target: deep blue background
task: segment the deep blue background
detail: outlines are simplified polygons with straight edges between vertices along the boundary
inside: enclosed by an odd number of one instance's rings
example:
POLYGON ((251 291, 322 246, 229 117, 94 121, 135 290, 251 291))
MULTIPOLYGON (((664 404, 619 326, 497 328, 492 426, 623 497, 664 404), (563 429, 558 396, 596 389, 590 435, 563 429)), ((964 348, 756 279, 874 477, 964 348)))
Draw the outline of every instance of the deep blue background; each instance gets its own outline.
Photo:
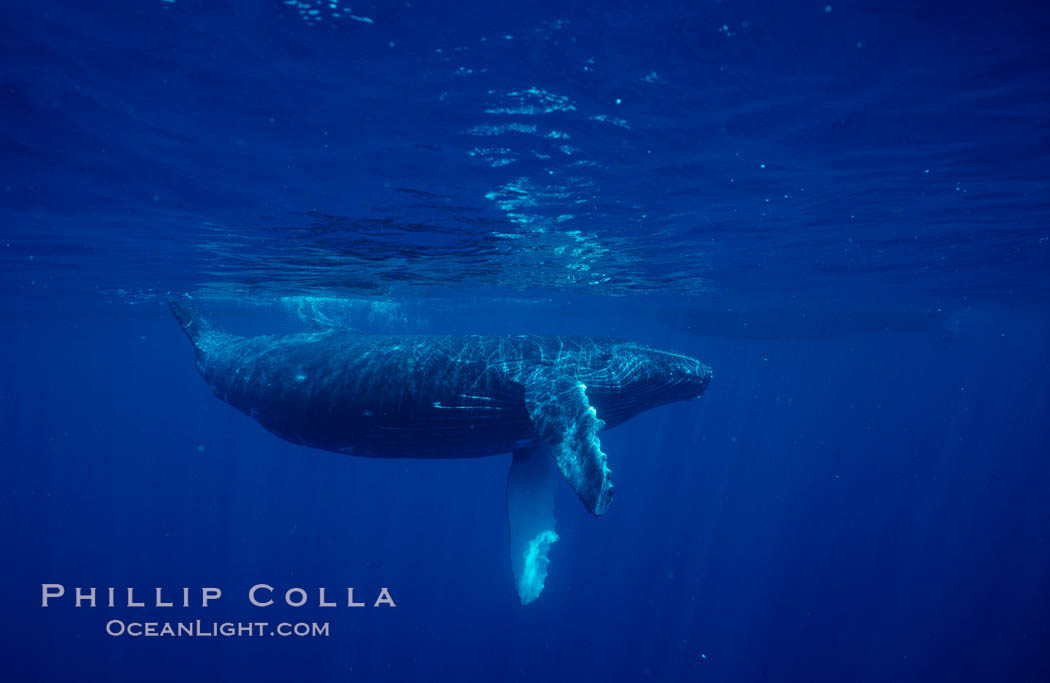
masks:
POLYGON ((323 3, 319 22, 282 3, 178 3, 0 6, 0 428, 6 472, 0 505, 11 536, 2 568, 4 680, 902 680, 1050 680, 1050 234, 1050 61, 1047 7, 1013 3, 705 3, 354 3, 352 20, 323 3), (706 398, 649 412, 601 437, 617 482, 617 501, 603 519, 589 517, 566 486, 558 492, 559 534, 543 598, 523 609, 514 594, 507 558, 504 488, 509 455, 472 461, 370 461, 303 449, 280 441, 212 396, 193 368, 191 348, 161 303, 163 293, 193 292, 217 322, 248 333, 296 328, 296 308, 332 310, 364 329, 434 332, 551 332, 623 336, 697 356, 716 370, 706 398), (331 621, 331 637, 315 639, 130 639, 105 636, 108 618, 331 621), (39 608, 43 582, 102 587, 221 586, 225 597, 209 610, 39 608), (389 585, 397 609, 249 608, 245 591, 255 582, 365 593, 389 585))
POLYGON ((507 565, 503 490, 509 456, 472 461, 371 461, 306 450, 283 443, 214 398, 192 368, 192 351, 172 321, 159 310, 62 321, 26 318, 13 325, 2 371, 18 394, 4 397, 3 426, 11 485, 4 498, 16 551, 5 568, 6 642, 18 648, 7 661, 17 679, 64 678, 131 680, 332 678, 350 673, 363 680, 457 679, 566 680, 602 676, 616 680, 712 678, 723 680, 1040 680, 1047 670, 1048 602, 1048 397, 1045 324, 984 314, 965 323, 957 339, 931 333, 858 335, 834 340, 726 340, 650 330, 639 337, 701 356, 717 369, 716 382, 700 404, 679 404, 646 414, 602 437, 618 482, 617 502, 602 520, 589 517, 566 486, 558 494, 561 542, 555 544, 549 584, 540 600, 524 609, 516 602, 507 565), (210 610, 171 610, 172 618, 329 620, 333 636, 319 640, 136 640, 108 638, 102 624, 128 610, 38 608, 40 582, 108 586, 221 586, 227 595, 210 610), (281 586, 390 587, 399 606, 394 610, 257 610, 247 606, 246 589, 258 580, 281 586))

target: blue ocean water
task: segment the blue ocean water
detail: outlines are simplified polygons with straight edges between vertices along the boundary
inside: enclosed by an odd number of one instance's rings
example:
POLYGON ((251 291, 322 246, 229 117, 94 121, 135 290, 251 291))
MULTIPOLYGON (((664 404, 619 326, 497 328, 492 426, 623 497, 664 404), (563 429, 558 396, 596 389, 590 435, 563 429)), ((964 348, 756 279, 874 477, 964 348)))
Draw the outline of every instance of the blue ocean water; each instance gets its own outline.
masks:
POLYGON ((1 505, 10 535, 2 571, 4 680, 178 681, 189 680, 825 681, 1050 680, 1050 48, 1050 8, 1037 2, 558 2, 140 1, 0 5, 0 317, 0 417, 6 466, 1 505), (652 410, 601 436, 617 483, 616 501, 603 518, 590 517, 565 484, 557 494, 559 533, 546 588, 537 602, 520 606, 509 571, 505 493, 509 455, 475 460, 367 460, 313 450, 283 442, 211 395, 164 300, 187 293, 218 323, 247 335, 302 329, 321 320, 368 332, 585 334, 624 337, 701 358, 716 374, 704 400, 652 410), (107 635, 108 621, 328 622, 330 634, 316 637, 139 637, 107 635), (307 606, 251 607, 247 589, 258 583, 309 591, 307 606), (178 599, 182 588, 220 587, 224 596, 209 607, 155 607, 154 588, 178 599), (388 586, 397 608, 319 607, 317 588, 342 596, 351 585, 369 605, 388 586), (117 587, 118 607, 74 607, 76 587, 117 587), (41 584, 63 584, 68 595, 42 608, 41 584), (147 607, 120 606, 129 586, 147 607))

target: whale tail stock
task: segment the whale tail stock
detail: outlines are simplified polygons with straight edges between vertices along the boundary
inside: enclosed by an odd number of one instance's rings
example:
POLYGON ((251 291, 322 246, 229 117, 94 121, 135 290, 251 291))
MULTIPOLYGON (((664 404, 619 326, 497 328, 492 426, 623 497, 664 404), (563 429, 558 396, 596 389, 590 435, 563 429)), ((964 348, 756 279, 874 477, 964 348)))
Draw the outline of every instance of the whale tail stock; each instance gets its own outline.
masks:
POLYGON ((199 357, 203 352, 201 340, 216 333, 215 328, 202 317, 196 307, 188 298, 168 297, 167 302, 174 316, 193 345, 199 357))

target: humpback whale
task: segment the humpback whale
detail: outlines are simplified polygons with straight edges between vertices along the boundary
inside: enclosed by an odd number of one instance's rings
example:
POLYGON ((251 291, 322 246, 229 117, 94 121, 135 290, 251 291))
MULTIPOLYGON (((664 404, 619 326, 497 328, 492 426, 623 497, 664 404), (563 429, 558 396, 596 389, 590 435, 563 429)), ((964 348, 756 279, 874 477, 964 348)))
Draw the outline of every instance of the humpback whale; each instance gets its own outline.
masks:
POLYGON ((512 570, 519 599, 524 605, 538 598, 547 578, 550 547, 556 540, 554 498, 559 471, 591 514, 601 515, 609 508, 615 487, 598 435, 602 429, 617 426, 640 412, 675 401, 700 399, 712 378, 711 369, 695 359, 618 339, 575 336, 367 335, 336 327, 280 336, 239 337, 209 323, 185 300, 172 298, 168 304, 194 347, 197 368, 216 396, 258 421, 266 429, 289 442, 340 453, 376 458, 468 458, 513 453, 506 487, 512 570))

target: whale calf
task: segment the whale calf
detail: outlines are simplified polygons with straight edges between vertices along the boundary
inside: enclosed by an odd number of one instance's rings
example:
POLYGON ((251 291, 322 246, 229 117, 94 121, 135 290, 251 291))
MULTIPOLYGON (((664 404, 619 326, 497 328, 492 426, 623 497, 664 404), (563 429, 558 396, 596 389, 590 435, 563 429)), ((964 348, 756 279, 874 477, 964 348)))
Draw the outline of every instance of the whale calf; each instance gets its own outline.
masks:
POLYGON ((513 453, 507 484, 507 508, 510 531, 512 570, 519 598, 524 605, 536 599, 546 583, 550 546, 558 540, 553 509, 559 471, 589 512, 601 516, 611 503, 614 487, 598 434, 646 410, 675 401, 700 399, 712 378, 711 368, 692 358, 617 339, 575 336, 365 335, 337 327, 281 336, 238 337, 208 323, 187 300, 169 299, 171 310, 194 346, 197 369, 216 396, 257 420, 265 429, 290 442, 345 454, 382 458, 467 458, 513 453))

